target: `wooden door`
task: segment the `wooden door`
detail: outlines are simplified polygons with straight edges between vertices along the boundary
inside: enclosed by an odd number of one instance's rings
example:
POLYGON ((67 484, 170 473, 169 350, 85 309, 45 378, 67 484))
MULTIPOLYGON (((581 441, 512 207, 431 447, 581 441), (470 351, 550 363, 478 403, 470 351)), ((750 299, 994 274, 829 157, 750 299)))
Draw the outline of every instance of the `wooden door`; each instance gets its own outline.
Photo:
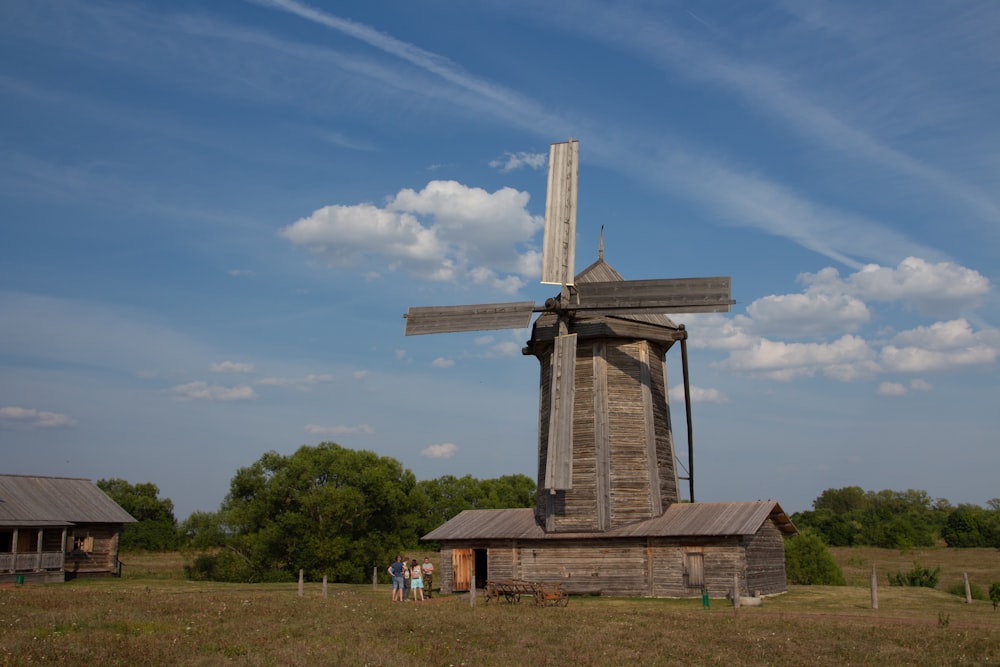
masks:
POLYGON ((453 549, 452 553, 453 591, 468 591, 470 588, 471 574, 472 549, 453 549))
POLYGON ((687 586, 694 588, 702 588, 704 585, 704 554, 700 551, 687 551, 684 556, 687 579, 687 586))

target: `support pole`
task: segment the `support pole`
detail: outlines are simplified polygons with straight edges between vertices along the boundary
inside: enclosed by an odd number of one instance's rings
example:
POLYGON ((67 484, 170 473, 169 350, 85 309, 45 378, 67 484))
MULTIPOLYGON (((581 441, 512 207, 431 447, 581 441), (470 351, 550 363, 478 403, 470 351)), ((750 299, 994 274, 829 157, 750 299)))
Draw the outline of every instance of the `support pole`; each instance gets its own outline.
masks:
POLYGON ((693 445, 692 416, 690 392, 689 372, 687 350, 687 334, 684 330, 684 337, 680 340, 682 363, 682 368, 685 404, 687 432, 689 497, 691 503, 695 503, 694 484, 693 445))
POLYGON ((878 609, 877 580, 875 563, 873 562, 871 571, 870 580, 871 602, 871 609, 878 609))
POLYGON ((303 597, 304 593, 304 570, 300 568, 299 572, 298 583, 298 593, 299 597, 303 597))
POLYGON ((964 586, 966 602, 967 604, 971 604, 972 602, 971 588, 967 572, 963 573, 964 581, 964 586))
POLYGON ((470 590, 469 594, 470 600, 470 606, 475 608, 476 598, 476 580, 475 575, 470 575, 470 590))
POLYGON ((327 575, 324 575, 322 581, 322 595, 325 600, 328 596, 327 575))

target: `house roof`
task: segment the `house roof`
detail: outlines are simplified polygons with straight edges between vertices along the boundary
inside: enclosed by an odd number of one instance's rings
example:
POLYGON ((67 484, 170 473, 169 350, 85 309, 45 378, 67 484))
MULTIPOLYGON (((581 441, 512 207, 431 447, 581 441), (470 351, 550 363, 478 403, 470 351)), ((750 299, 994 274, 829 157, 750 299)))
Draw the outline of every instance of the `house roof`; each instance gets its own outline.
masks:
POLYGON ((536 521, 533 508, 494 510, 466 510, 422 538, 426 540, 511 539, 535 540, 632 537, 683 537, 738 536, 754 534, 768 520, 773 521, 778 529, 785 534, 794 534, 798 531, 776 501, 756 501, 752 502, 687 503, 674 503, 660 516, 597 533, 546 533, 536 521))
POLYGON ((0 475, 0 526, 64 526, 79 523, 110 523, 114 524, 135 523, 136 520, 89 480, 78 478, 47 477, 14 475, 0 475))

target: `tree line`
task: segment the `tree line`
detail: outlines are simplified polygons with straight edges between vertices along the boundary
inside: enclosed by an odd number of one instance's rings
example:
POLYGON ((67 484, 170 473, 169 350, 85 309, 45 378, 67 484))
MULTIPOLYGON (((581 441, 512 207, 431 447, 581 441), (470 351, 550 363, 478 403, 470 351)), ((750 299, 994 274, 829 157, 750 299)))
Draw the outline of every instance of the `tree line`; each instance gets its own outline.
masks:
POLYGON ((396 459, 328 443, 302 447, 289 456, 269 451, 250 466, 238 469, 218 512, 196 512, 179 524, 174 517, 172 500, 159 498, 159 488, 150 483, 132 485, 121 479, 99 480, 96 484, 139 522, 125 527, 121 539, 121 550, 169 551, 187 547, 202 552, 188 569, 189 576, 224 581, 269 581, 290 579, 302 568, 307 577, 354 584, 368 580, 373 566, 389 563, 396 553, 434 546, 420 543, 420 537, 466 509, 496 509, 534 506, 536 483, 526 475, 508 475, 493 479, 446 476, 420 481, 396 459))
MULTIPOLYGON (((303 569, 308 577, 347 583, 366 582, 374 566, 390 562, 396 553, 436 547, 419 541, 421 537, 466 509, 497 509, 535 506, 536 481, 524 475, 510 475, 492 479, 447 476, 420 481, 396 459, 328 443, 302 447, 289 456, 269 451, 251 465, 238 470, 218 511, 196 512, 178 524, 170 498, 159 498, 159 489, 152 483, 132 484, 120 479, 99 480, 97 485, 139 521, 123 529, 121 550, 167 551, 186 548, 201 552, 189 568, 190 577, 229 581, 287 580, 303 569)), ((901 549, 945 544, 950 547, 1000 547, 1000 498, 990 500, 985 508, 968 504, 953 505, 919 490, 871 491, 852 486, 822 491, 808 511, 794 513, 791 518, 803 535, 786 543, 786 557, 791 554, 790 581, 800 564, 818 567, 817 555, 828 546, 867 546, 901 549)), ((801 578, 814 579, 816 575, 803 572, 801 578)))
POLYGON ((811 532, 829 546, 867 546, 898 549, 933 546, 942 542, 950 547, 1000 547, 1000 497, 989 500, 986 508, 970 504, 951 505, 946 499, 935 499, 923 490, 891 491, 867 491, 856 485, 837 489, 827 489, 814 500, 811 511, 793 513, 791 519, 800 531, 811 532))

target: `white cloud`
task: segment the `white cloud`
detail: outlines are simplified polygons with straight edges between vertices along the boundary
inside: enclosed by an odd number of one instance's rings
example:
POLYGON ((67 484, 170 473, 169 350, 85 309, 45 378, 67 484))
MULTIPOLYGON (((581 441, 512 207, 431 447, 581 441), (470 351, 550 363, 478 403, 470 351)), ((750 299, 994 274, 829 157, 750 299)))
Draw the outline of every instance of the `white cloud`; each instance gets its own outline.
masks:
POLYGON ((352 376, 354 379, 361 380, 367 377, 371 372, 367 370, 357 370, 352 373, 352 376))
POLYGON ((907 393, 906 387, 901 384, 887 381, 879 384, 877 391, 877 395, 888 396, 901 396, 907 393))
POLYGON ((251 277, 255 276, 255 272, 253 270, 245 269, 232 269, 228 271, 229 275, 233 277, 251 277))
POLYGON ((827 294, 808 290, 802 294, 772 295, 756 300, 747 307, 747 312, 753 320, 753 330, 763 334, 778 334, 792 337, 797 336, 823 334, 833 331, 854 331, 870 320, 871 316, 867 306, 860 300, 848 294, 827 294))
POLYGON ((846 335, 830 343, 789 343, 761 338, 748 348, 732 352, 727 360, 718 365, 730 371, 760 373, 773 379, 786 380, 814 375, 818 372, 835 379, 850 380, 871 374, 875 369, 874 363, 875 353, 861 337, 846 335))
POLYGON ((267 386, 287 387, 303 391, 308 391, 318 384, 330 382, 333 380, 333 376, 328 374, 310 374, 300 378, 274 377, 263 378, 255 381, 254 385, 267 386))
POLYGON ((933 264, 911 256, 893 270, 870 264, 843 279, 833 267, 798 277, 807 286, 801 294, 771 295, 752 302, 747 308, 747 315, 735 315, 729 318, 719 315, 691 316, 688 326, 693 346, 729 351, 729 357, 718 366, 731 371, 757 373, 780 381, 821 374, 844 382, 867 378, 883 373, 919 373, 994 363, 1000 353, 1000 331, 988 328, 975 331, 967 319, 941 321, 896 333, 882 333, 870 339, 853 333, 879 318, 864 301, 903 302, 924 313, 968 307, 990 290, 990 282, 977 272, 948 262, 933 264), (817 342, 799 343, 780 339, 807 335, 822 339, 817 342), (824 342, 826 336, 838 338, 824 342))
POLYGON ((443 459, 450 458, 457 452, 458 446, 452 443, 446 443, 442 444, 434 444, 427 447, 421 451, 421 455, 430 458, 439 458, 443 459))
POLYGON ((0 429, 9 429, 28 430, 58 428, 68 428, 76 425, 76 421, 64 414, 42 411, 36 409, 13 406, 0 407, 0 429))
MULTIPOLYGON (((690 388, 691 403, 708 403, 723 404, 729 402, 728 396, 723 392, 716 389, 712 389, 697 387, 692 385, 690 388)), ((683 385, 679 385, 673 387, 669 392, 670 399, 675 402, 684 403, 685 397, 683 385)))
POLYGON ((540 169, 546 165, 548 156, 546 153, 509 152, 505 152, 501 158, 490 161, 489 166, 499 169, 503 174, 524 167, 528 167, 534 169, 540 169))
POLYGON ((436 368, 450 368, 455 364, 454 360, 440 357, 432 361, 432 366, 436 368))
POLYGON ((803 274, 799 278, 814 289, 832 293, 850 294, 865 301, 901 302, 917 309, 921 314, 928 315, 957 314, 974 305, 991 290, 990 281, 977 271, 949 262, 931 263, 917 257, 907 257, 894 268, 868 264, 842 281, 835 269, 828 268, 815 274, 803 274))
POLYGON ((441 281, 468 280, 505 293, 515 293, 538 266, 537 251, 529 246, 544 220, 527 212, 528 194, 507 187, 492 193, 452 181, 431 181, 421 190, 404 189, 389 199, 383 209, 369 203, 326 206, 280 230, 280 235, 320 257, 330 266, 352 266, 367 259, 376 260, 394 270, 402 270, 426 280, 441 281))
POLYGON ((369 424, 361 424, 353 426, 339 425, 325 426, 314 424, 307 424, 303 429, 309 433, 319 435, 367 435, 374 434, 375 430, 369 424))
POLYGON ((930 383, 922 379, 917 378, 910 381, 910 389, 914 391, 930 391, 933 387, 930 383))
POLYGON ((222 362, 212 363, 209 367, 210 372, 217 373, 229 373, 236 374, 253 373, 255 369, 254 365, 251 363, 224 361, 222 362))
POLYGON ((227 401, 250 400, 256 398, 256 394, 251 386, 243 384, 232 387, 228 387, 217 385, 210 385, 202 380, 175 386, 169 390, 177 400, 188 401, 194 400, 227 401))

